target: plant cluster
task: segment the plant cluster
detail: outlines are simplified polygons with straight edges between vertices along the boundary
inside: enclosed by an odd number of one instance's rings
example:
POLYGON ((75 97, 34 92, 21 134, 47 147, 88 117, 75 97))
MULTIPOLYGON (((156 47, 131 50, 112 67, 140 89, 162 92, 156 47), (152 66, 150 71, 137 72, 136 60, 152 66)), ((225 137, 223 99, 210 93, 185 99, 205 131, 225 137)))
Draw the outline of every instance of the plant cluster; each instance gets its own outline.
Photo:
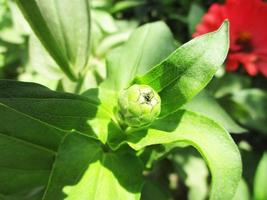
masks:
MULTIPOLYGON (((236 14, 228 14, 227 9, 239 9, 245 4, 244 17, 254 4, 266 10, 266 4, 258 0, 239 0, 235 2, 227 0, 226 5, 198 0, 197 2, 167 0, 161 1, 63 0, 21 0, 12 1, 0 0, 0 149, 0 200, 62 200, 168 200, 181 199, 200 200, 208 198, 212 200, 245 199, 265 200, 267 196, 265 189, 267 160, 266 154, 267 106, 266 80, 261 74, 265 75, 265 69, 258 66, 264 62, 265 55, 256 50, 261 43, 252 43, 254 38, 264 39, 264 35, 256 36, 257 30, 249 38, 245 35, 232 39, 237 34, 232 30, 242 30, 247 27, 243 24, 239 26, 236 14), (223 66, 226 58, 227 70, 233 56, 239 54, 238 58, 234 59, 235 69, 243 67, 247 70, 234 74, 226 73, 223 66), (244 37, 254 45, 250 52, 245 51, 243 43, 236 43, 244 37), (261 57, 261 61, 243 60, 253 54, 261 57), (257 75, 251 72, 251 61, 256 67, 258 75, 252 78, 246 74, 257 75), (209 16, 217 20, 215 26, 210 26, 209 16), (186 43, 194 32, 195 38, 186 43), (203 13, 212 4, 207 14, 203 13), (15 37, 11 39, 5 35, 15 37)), ((255 21, 259 15, 267 15, 263 12, 253 13, 252 28, 260 30, 260 23, 255 21)))

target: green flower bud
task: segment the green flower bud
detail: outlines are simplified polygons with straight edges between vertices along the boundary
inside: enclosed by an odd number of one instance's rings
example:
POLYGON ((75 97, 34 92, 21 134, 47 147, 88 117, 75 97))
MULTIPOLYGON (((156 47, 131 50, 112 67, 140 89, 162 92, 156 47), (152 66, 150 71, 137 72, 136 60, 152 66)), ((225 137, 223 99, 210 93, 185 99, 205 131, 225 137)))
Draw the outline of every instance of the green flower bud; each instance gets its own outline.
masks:
POLYGON ((138 85, 136 84, 122 91, 119 96, 118 103, 118 112, 119 120, 124 124, 131 127, 139 127, 147 125, 153 122, 157 117, 160 113, 161 105, 161 100, 159 96, 150 86, 146 85, 138 85))

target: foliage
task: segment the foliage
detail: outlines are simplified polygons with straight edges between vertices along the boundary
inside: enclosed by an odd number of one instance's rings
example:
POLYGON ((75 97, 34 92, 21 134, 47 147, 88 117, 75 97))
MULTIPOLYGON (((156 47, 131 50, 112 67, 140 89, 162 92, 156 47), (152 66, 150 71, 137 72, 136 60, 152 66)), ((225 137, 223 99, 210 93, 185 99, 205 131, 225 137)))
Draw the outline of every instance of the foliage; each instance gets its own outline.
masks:
POLYGON ((122 199, 144 200, 157 199, 163 200, 186 199, 196 200, 207 199, 251 199, 262 200, 266 198, 265 189, 266 147, 264 143, 266 139, 266 80, 261 77, 251 78, 242 74, 228 74, 221 68, 227 55, 229 46, 229 24, 226 20, 218 30, 181 44, 190 39, 196 25, 212 1, 182 1, 166 0, 162 1, 134 0, 129 1, 105 0, 52 1, 48 3, 41 0, 16 0, 17 5, 12 1, 0 0, 0 76, 4 79, 0 81, 0 199, 7 200, 95 199, 99 200, 122 199), (128 126, 124 119, 118 117, 118 109, 129 105, 137 119, 142 117, 142 102, 132 102, 131 97, 126 101, 119 101, 119 94, 124 90, 136 84, 151 88, 158 94, 161 100, 161 112, 144 125, 128 126), (20 81, 5 79, 12 78, 20 81))

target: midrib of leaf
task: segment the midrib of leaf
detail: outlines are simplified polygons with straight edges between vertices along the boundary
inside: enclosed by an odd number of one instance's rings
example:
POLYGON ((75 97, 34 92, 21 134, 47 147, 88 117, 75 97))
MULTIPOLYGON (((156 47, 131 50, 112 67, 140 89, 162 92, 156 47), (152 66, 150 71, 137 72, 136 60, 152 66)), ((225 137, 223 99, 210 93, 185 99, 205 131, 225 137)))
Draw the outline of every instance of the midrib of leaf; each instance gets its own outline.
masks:
MULTIPOLYGON (((162 91, 162 90, 170 85, 179 79, 180 79, 180 77, 184 75, 187 71, 193 67, 195 63, 197 63, 199 58, 203 56, 205 53, 204 51, 195 59, 194 60, 190 66, 186 68, 176 77, 172 80, 168 81, 168 83, 164 84, 164 87, 160 88, 152 88, 155 89, 157 93, 158 92, 162 91)), ((166 71, 163 72, 165 73, 161 73, 155 76, 154 77, 151 81, 147 82, 144 83, 153 87, 153 84, 150 83, 152 83, 160 77, 165 74, 168 74, 169 71, 173 70, 173 68, 170 68, 166 71)), ((168 58, 178 53, 175 50, 173 53, 159 64, 154 67, 146 73, 149 73, 159 66, 161 65, 168 60, 168 58)), ((143 77, 137 77, 135 81, 138 83, 143 83, 142 78, 143 77)), ((190 42, 189 42, 185 45, 180 47, 179 50, 181 50, 187 46, 188 45, 192 43, 190 42)), ((172 64, 173 66, 173 62, 171 62, 172 64)))
MULTIPOLYGON (((86 63, 84 63, 84 67, 85 66, 81 73, 78 75, 82 75, 80 76, 84 75, 83 77, 85 76, 84 73, 85 75, 88 70, 88 66, 89 68, 88 64, 90 57, 91 53, 91 49, 90 46, 92 45, 89 45, 87 49, 87 51, 89 55, 87 61, 86 59, 86 63)), ((86 1, 86 9, 88 14, 89 12, 89 20, 91 21, 91 13, 90 8, 89 1, 86 1)), ((81 48, 78 48, 80 49, 76 51, 76 55, 75 57, 77 58, 81 48)), ((87 44, 90 43, 90 38, 92 37, 88 36, 90 37, 87 37, 87 41, 86 39, 87 44)), ((89 25, 89 29, 91 30, 91 23, 89 25)), ((75 59, 75 65, 77 64, 76 61, 77 62, 75 59)), ((91 31, 90 30, 89 36, 90 34, 91 36, 91 31)), ((77 46, 80 47, 80 45, 77 46)))
MULTIPOLYGON (((88 163, 91 163, 92 159, 93 161, 95 157, 97 157, 98 154, 101 153, 101 150, 97 151, 96 151, 93 157, 89 160, 88 159, 88 163)), ((75 182, 79 182, 78 181, 83 174, 83 172, 81 172, 79 176, 78 175, 75 181, 75 182)), ((84 171, 89 167, 87 166, 85 166, 84 169, 84 171)))
POLYGON ((0 166, 0 169, 5 169, 17 171, 28 172, 34 171, 34 172, 38 171, 43 172, 48 172, 51 170, 47 169, 27 169, 21 168, 7 167, 0 166))
POLYGON ((30 146, 37 149, 48 152, 49 153, 55 155, 56 153, 56 152, 52 150, 42 146, 32 143, 28 141, 23 140, 21 139, 8 134, 9 135, 0 132, 0 137, 5 137, 9 139, 13 140, 26 145, 29 146, 30 146))
POLYGON ((69 47, 68 42, 65 32, 62 22, 62 20, 60 18, 58 10, 59 10, 58 3, 58 1, 54 1, 55 11, 58 23, 59 23, 60 28, 60 32, 62 36, 66 42, 63 43, 65 47, 66 48, 63 48, 66 52, 67 57, 70 58, 70 54, 69 50, 70 46, 69 47))
POLYGON ((44 97, 37 98, 39 97, 0 97, 0 99, 12 99, 10 100, 15 99, 26 99, 41 100, 59 100, 74 101, 79 101, 86 102, 91 105, 93 106, 97 106, 95 105, 92 103, 91 103, 88 101, 80 99, 62 98, 48 97, 42 98, 44 97))
MULTIPOLYGON (((53 98, 55 97, 47 98, 39 98, 33 97, 35 98, 29 97, 1 97, 0 100, 3 99, 14 100, 14 101, 22 99, 29 100, 27 99, 42 101, 54 100, 55 101, 72 101, 70 102, 76 101, 80 102, 78 101, 89 103, 87 104, 93 107, 98 108, 98 106, 93 103, 91 103, 88 101, 84 99, 85 100, 79 99, 71 99, 53 98)), ((105 106, 102 106, 103 109, 102 109, 114 122, 116 121, 112 113, 111 114, 105 106)), ((76 116, 79 117, 86 118, 89 116, 76 116)), ((61 116, 72 117, 77 117, 75 116, 71 116, 63 115, 61 116)), ((18 111, 12 107, 15 111, 19 112, 21 111, 18 111)), ((27 115, 28 114, 22 113, 30 117, 32 116, 27 115)), ((31 117, 39 121, 41 120, 36 119, 37 118, 31 117)), ((5 104, 0 102, 0 104, 5 104)), ((48 124, 52 126, 54 125, 48 124)), ((57 129, 61 129, 59 128, 57 127, 57 129)), ((11 108, 10 106, 7 107, 9 107, 11 108)), ((54 116, 56 116, 55 114, 54 116)), ((45 123, 44 121, 43 123, 45 123)))
MULTIPOLYGON (((147 84, 152 86, 157 92, 161 91, 179 78, 186 73, 187 70, 191 68, 186 68, 182 74, 176 78, 175 78, 172 80, 168 80, 167 84, 165 80, 164 85, 164 87, 163 88, 161 84, 160 87, 161 88, 157 88, 150 83, 152 83, 157 79, 163 75, 166 74, 165 71, 163 71, 164 73, 160 72, 160 74, 153 74, 153 71, 155 71, 155 67, 156 68, 166 61, 172 56, 175 54, 179 53, 179 51, 183 51, 184 48, 192 48, 192 44, 191 46, 192 42, 194 47, 194 45, 195 39, 193 39, 188 42, 180 47, 172 53, 165 59, 160 63, 154 67, 149 70, 145 75, 139 77, 137 76, 134 81, 135 82, 141 84, 147 84), (143 77, 150 76, 151 76, 151 71, 154 76, 152 80, 153 81, 147 81, 146 78, 143 80, 142 81, 143 77)), ((213 38, 214 36, 213 34, 219 33, 224 28, 226 21, 225 21, 218 30, 206 34, 199 37, 198 38, 198 39, 205 38, 213 38)), ((229 48, 225 48, 224 57, 223 61, 227 55, 227 52, 229 48)), ((201 51, 200 55, 197 57, 199 58, 205 54, 205 51, 201 51)), ((198 59, 196 59, 192 62, 191 67, 196 63, 198 59)), ((210 46, 214 46, 213 42, 210 46)), ((171 70, 173 69, 169 69, 168 71, 171 70)), ((171 62, 172 64, 174 63, 172 62, 171 62)))
MULTIPOLYGON (((45 101, 49 100, 56 101, 64 101, 62 100, 71 101, 83 101, 87 103, 91 106, 97 108, 99 107, 96 105, 85 100, 75 99, 69 99, 51 98, 40 98, 22 97, 15 97, 13 98, 8 97, 4 98, 0 98, 0 100, 3 99, 13 100, 16 101, 16 99, 20 100, 20 99, 24 100, 22 99, 28 100, 28 99, 32 100, 45 101)), ((88 116, 80 116, 70 115, 54 115, 56 114, 50 115, 49 113, 45 113, 46 115, 51 116, 58 116, 71 117, 76 118, 74 117, 84 118, 88 118, 88 116)), ((38 119, 25 113, 23 113, 10 106, 7 107, 9 107, 18 112, 27 116, 28 117, 32 118, 40 122, 48 124, 48 123, 41 121, 38 119)), ((104 109, 102 109, 109 117, 113 119, 115 117, 103 106, 104 109)), ((54 125, 49 124, 49 125, 54 127, 60 130, 64 131, 66 130, 61 129, 58 127, 52 126, 54 125)), ((0 104, 2 104, 6 106, 8 106, 1 101, 0 104)), ((33 113, 37 113, 35 112, 33 111, 33 113)))
MULTIPOLYGON (((39 39, 46 48, 47 49, 49 49, 50 51, 48 51, 58 64, 59 66, 66 74, 71 80, 76 80, 76 78, 73 72, 71 67, 70 67, 68 62, 66 62, 66 58, 65 56, 62 60, 61 57, 64 56, 60 54, 60 50, 61 51, 59 47, 54 39, 53 34, 52 36, 51 32, 45 30, 50 30, 48 26, 46 24, 43 16, 40 14, 38 19, 42 21, 41 22, 43 25, 44 26, 43 31, 45 31, 47 37, 50 42, 49 43, 44 40, 43 39, 37 30, 33 22, 31 21, 36 17, 32 16, 28 16, 29 12, 25 12, 24 7, 21 2, 20 0, 16 0, 16 1, 22 12, 25 18, 26 18, 28 22, 31 26, 36 35, 37 35, 39 39), (49 48, 51 47, 49 46, 53 45, 53 48, 49 48), (53 50, 52 52, 51 49, 53 50)), ((41 13, 41 12, 37 5, 35 1, 31 1, 32 6, 31 7, 33 10, 38 11, 34 13, 36 14, 37 13, 41 13)))
MULTIPOLYGON (((2 103, 0 103, 0 107, 1 105, 5 107, 6 107, 6 108, 14 111, 15 112, 19 113, 19 114, 31 119, 40 123, 44 125, 45 126, 58 130, 60 132, 65 132, 66 134, 70 131, 68 131, 61 129, 60 128, 47 123, 42 121, 27 114, 21 112, 13 108, 2 103)), ((55 133, 59 135, 61 134, 55 133)))
MULTIPOLYGON (((51 100, 58 101, 56 100, 61 101, 74 101, 76 100, 69 99, 51 98, 47 99, 39 98, 23 98, 19 97, 21 98, 0 98, 0 100, 3 99, 7 99, 12 101, 21 100, 26 100, 31 99, 39 101, 49 101, 51 100)), ((75 118, 76 117, 82 118, 86 118, 89 116, 84 116, 78 115, 80 116, 70 115, 60 115, 45 113, 45 115, 54 116, 56 116, 61 117, 59 116, 66 117, 71 117, 75 118)), ((98 107, 93 104, 90 104, 91 106, 96 107, 98 107)), ((36 113, 38 112, 35 112, 33 109, 32 113, 36 113)), ((44 114, 43 112, 42 114, 44 114)))
MULTIPOLYGON (((119 183, 117 184, 116 185, 116 190, 119 195, 119 191, 118 193, 119 190, 118 185, 119 187, 119 183)), ((114 158, 112 156, 110 160, 114 163, 114 158)), ((116 166, 116 162, 115 165, 113 166, 116 166)))
MULTIPOLYGON (((100 181, 99 181, 103 173, 103 166, 99 167, 97 179, 97 181, 95 181, 99 184, 96 184, 96 189, 93 191, 95 191, 94 194, 94 199, 97 200, 96 197, 98 191, 101 186, 100 181)), ((103 156, 102 162, 104 163, 106 158, 105 157, 105 153, 103 156)), ((100 162, 101 164, 101 161, 97 161, 100 162)))
MULTIPOLYGON (((56 162, 54 162, 52 168, 51 172, 50 173, 46 188, 42 198, 42 200, 45 200, 45 198, 47 194, 49 186, 51 183, 53 176, 56 166, 56 162)), ((94 160, 95 156, 96 158, 97 156, 101 151, 101 149, 98 150, 100 151, 95 151, 94 156, 89 160, 88 161, 89 164, 92 160, 94 160)), ((81 133, 77 131, 77 133, 86 137, 92 138, 92 139, 96 140, 98 139, 89 136, 85 134, 81 133)), ((66 134, 62 139, 60 144, 59 147, 63 144, 65 139, 69 134, 66 134)), ((78 181, 81 177, 83 173, 83 171, 81 171, 81 173, 77 177, 75 181, 75 182, 79 182, 78 181)), ((55 161, 59 155, 57 152, 56 156, 55 161)), ((85 166, 84 169, 87 169, 88 167, 89 166, 85 166)))

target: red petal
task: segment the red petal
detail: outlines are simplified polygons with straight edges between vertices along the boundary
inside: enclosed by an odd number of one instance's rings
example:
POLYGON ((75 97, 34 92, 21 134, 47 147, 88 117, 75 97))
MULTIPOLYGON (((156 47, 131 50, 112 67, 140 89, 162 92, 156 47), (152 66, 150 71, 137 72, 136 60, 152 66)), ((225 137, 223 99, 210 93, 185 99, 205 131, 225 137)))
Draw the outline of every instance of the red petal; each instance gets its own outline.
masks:
POLYGON ((258 62, 260 63, 256 63, 258 64, 258 68, 261 73, 266 77, 267 77, 267 63, 265 62, 258 62))
POLYGON ((193 38, 194 37, 213 31, 216 30, 220 26, 224 19, 224 6, 223 6, 216 3, 212 4, 208 11, 203 17, 201 21, 197 26, 196 28, 196 32, 193 34, 193 38))
POLYGON ((234 59, 227 59, 226 64, 226 70, 229 71, 236 71, 238 68, 238 62, 239 64, 238 60, 234 59))
POLYGON ((256 64, 252 62, 243 62, 244 67, 248 74, 252 76, 255 76, 258 72, 258 70, 256 64))

